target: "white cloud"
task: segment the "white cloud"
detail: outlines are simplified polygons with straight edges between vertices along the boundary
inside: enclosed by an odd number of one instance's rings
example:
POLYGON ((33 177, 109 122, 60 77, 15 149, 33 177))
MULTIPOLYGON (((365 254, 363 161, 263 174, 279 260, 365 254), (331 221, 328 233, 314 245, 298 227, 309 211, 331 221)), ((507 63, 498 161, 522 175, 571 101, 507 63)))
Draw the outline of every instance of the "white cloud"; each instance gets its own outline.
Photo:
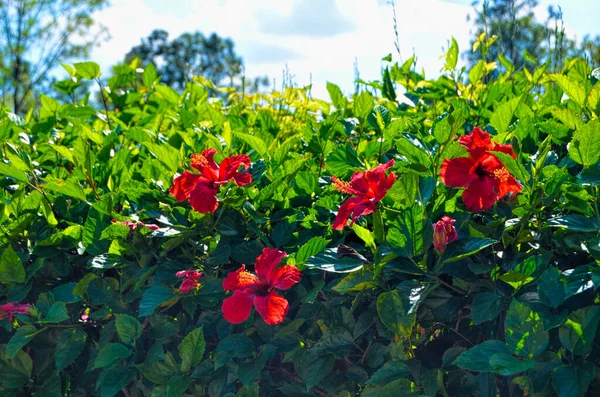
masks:
MULTIPOLYGON (((113 0, 112 5, 98 14, 97 19, 108 27, 112 39, 93 52, 92 57, 105 71, 113 64, 121 60, 126 52, 157 28, 167 30, 173 39, 183 32, 202 31, 205 35, 214 32, 234 40, 238 52, 246 61, 247 76, 269 76, 279 83, 286 64, 299 87, 313 82, 313 96, 327 98, 326 81, 337 83, 346 93, 352 92, 354 75, 353 64, 356 58, 362 79, 369 80, 380 78, 381 58, 391 52, 396 57, 391 7, 380 0, 336 0, 337 9, 344 19, 354 25, 354 29, 331 37, 306 37, 268 33, 261 29, 265 16, 289 15, 300 0, 289 1, 269 0, 180 0, 168 6, 150 3, 139 0, 113 0), (274 54, 270 62, 255 60, 270 47, 289 50, 274 54)), ((405 60, 415 52, 418 57, 418 68, 424 68, 428 75, 436 75, 443 65, 443 50, 452 34, 457 40, 462 51, 469 48, 469 24, 464 20, 471 6, 436 0, 397 0, 396 5, 399 38, 402 55, 405 60)), ((326 24, 327 14, 318 19, 326 24)))

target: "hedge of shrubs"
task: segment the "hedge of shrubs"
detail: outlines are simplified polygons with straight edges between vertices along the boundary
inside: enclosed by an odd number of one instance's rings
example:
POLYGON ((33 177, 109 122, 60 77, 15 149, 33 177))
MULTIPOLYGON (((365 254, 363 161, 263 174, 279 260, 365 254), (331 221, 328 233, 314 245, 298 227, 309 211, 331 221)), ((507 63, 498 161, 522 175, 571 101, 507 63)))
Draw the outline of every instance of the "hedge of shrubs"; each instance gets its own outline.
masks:
POLYGON ((347 98, 336 85, 328 83, 329 101, 312 98, 308 87, 251 95, 215 87, 199 76, 180 93, 162 84, 152 65, 123 65, 102 85, 98 66, 90 61, 67 67, 70 77, 56 85, 58 100, 42 94, 38 108, 21 117, 4 110, 1 114, 0 210, 0 392, 2 396, 355 396, 590 396, 600 394, 599 294, 600 278, 600 73, 582 59, 568 59, 560 71, 531 63, 517 71, 504 56, 496 62, 479 61, 471 70, 456 69, 458 47, 451 45, 441 77, 430 81, 416 71, 414 57, 402 64, 385 62, 381 81, 361 82, 359 92, 347 98), (82 79, 101 83, 100 106, 93 106, 77 92, 82 79))

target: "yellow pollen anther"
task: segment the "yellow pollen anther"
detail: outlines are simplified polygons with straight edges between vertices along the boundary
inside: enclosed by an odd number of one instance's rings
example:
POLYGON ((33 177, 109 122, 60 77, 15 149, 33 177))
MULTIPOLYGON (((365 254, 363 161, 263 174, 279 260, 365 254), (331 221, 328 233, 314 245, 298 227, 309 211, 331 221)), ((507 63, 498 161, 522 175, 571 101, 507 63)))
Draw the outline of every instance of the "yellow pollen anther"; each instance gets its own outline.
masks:
POLYGON ((353 192, 351 187, 350 186, 349 182, 342 181, 337 178, 332 178, 333 182, 333 187, 334 189, 344 193, 352 194, 353 192))
POLYGON ((493 171, 495 178, 503 182, 506 182, 510 176, 510 174, 508 170, 506 168, 502 167, 493 171))
POLYGON ((191 156, 192 162, 191 162, 193 166, 205 167, 209 167, 209 163, 205 156, 201 154, 192 154, 191 156))

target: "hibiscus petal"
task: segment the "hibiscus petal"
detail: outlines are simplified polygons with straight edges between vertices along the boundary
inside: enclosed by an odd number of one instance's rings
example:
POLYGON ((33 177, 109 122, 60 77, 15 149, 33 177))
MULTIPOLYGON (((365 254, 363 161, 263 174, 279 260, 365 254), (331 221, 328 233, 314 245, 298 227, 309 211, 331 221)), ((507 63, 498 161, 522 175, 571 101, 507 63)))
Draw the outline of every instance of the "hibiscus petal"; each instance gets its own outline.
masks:
POLYGON ((169 191, 171 195, 173 195, 177 201, 181 202, 188 198, 188 194, 194 187, 198 181, 201 177, 201 175, 191 173, 187 171, 183 171, 185 172, 173 180, 173 184, 169 191))
POLYGON ((255 271, 261 281, 267 283, 270 278, 271 274, 273 270, 281 261, 286 255, 286 253, 277 249, 267 248, 263 248, 261 255, 257 259, 255 265, 255 271))
POLYGON ((238 172, 234 174, 233 173, 232 179, 235 181, 238 186, 243 186, 252 183, 252 175, 248 173, 238 172))
MULTIPOLYGON (((360 216, 364 216, 372 213, 376 211, 377 209, 375 202, 371 201, 367 199, 360 198, 356 198, 358 203, 354 206, 352 213, 352 220, 351 225, 353 225, 360 216)), ((347 200, 349 201, 353 199, 347 200)))
POLYGON ((229 273, 222 283, 222 286, 225 291, 229 291, 250 289, 255 290, 259 288, 261 284, 257 276, 245 270, 245 265, 242 265, 242 267, 236 271, 229 273))
POLYGON ((501 144, 494 143, 492 149, 490 150, 495 151, 502 152, 508 154, 514 158, 516 159, 516 156, 512 148, 512 145, 508 144, 505 145, 501 144))
POLYGON ((352 213, 358 202, 363 200, 355 197, 347 200, 339 207, 337 215, 332 227, 335 230, 343 230, 347 223, 349 217, 352 213))
POLYGON ((273 325, 280 324, 285 318, 289 309, 289 305, 287 300, 279 295, 277 292, 272 290, 265 296, 254 296, 254 305, 257 311, 263 319, 268 325, 273 325))
POLYGON ((238 168, 243 167, 243 170, 247 170, 249 168, 251 161, 249 157, 243 153, 239 155, 235 155, 224 159, 221 163, 219 168, 219 172, 220 180, 223 181, 234 179, 234 175, 240 173, 238 168))
POLYGON ((465 187, 478 178, 477 175, 472 172, 472 168, 475 164, 474 160, 469 157, 462 157, 460 158, 448 159, 444 160, 440 170, 440 177, 445 185, 451 187, 465 187))
POLYGON ((194 188, 189 193, 189 201, 193 209, 203 214, 207 213, 211 213, 215 211, 218 207, 218 202, 216 198, 216 194, 218 193, 218 189, 213 188, 207 183, 200 182, 196 184, 194 188))
POLYGON ((477 149, 482 149, 489 150, 492 148, 492 144, 489 133, 483 131, 479 128, 475 127, 471 133, 466 135, 459 138, 459 143, 466 147, 469 152, 473 151, 477 149))
POLYGON ((507 194, 511 192, 515 194, 519 193, 523 190, 521 186, 514 177, 508 176, 506 179, 499 182, 497 188, 498 192, 497 197, 499 199, 503 197, 507 194))
POLYGON ((199 282, 191 278, 185 278, 182 282, 180 287, 179 289, 182 294, 187 294, 198 287, 200 286, 199 282))
POLYGON ((301 272, 294 266, 286 265, 275 269, 271 274, 269 280, 269 285, 280 290, 286 290, 290 288, 294 285, 300 282, 301 278, 301 272))
POLYGON ((468 188, 463 193, 462 197, 464 203, 468 210, 475 212, 488 209, 493 206, 497 199, 497 194, 494 188, 494 181, 492 177, 483 177, 478 179, 470 184, 468 188))
POLYGON ((235 324, 242 323, 249 318, 252 307, 253 295, 244 291, 236 290, 231 297, 226 298, 223 302, 222 310, 224 318, 229 322, 235 324))

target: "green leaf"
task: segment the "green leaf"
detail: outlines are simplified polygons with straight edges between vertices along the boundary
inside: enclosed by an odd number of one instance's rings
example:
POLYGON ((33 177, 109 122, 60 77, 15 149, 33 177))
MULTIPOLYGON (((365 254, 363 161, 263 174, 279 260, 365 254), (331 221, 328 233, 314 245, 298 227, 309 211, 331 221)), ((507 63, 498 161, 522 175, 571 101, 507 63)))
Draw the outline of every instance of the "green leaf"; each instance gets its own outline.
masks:
POLYGON ((521 101, 521 96, 519 96, 497 106, 495 110, 490 118, 490 123, 497 131, 499 135, 505 133, 512 120, 514 113, 518 106, 521 101))
POLYGON ((326 87, 329 94, 332 102, 336 109, 340 110, 345 108, 347 101, 339 87, 333 83, 327 82, 326 87))
POLYGON ((549 336, 548 332, 544 330, 544 326, 540 316, 526 305, 521 303, 515 299, 513 299, 506 314, 504 325, 505 339, 510 350, 518 356, 531 358, 539 355, 545 350, 549 343, 549 336))
POLYGON ((595 218, 590 218, 582 215, 576 214, 573 214, 560 217, 555 217, 548 220, 547 224, 551 227, 556 227, 565 228, 569 230, 575 231, 590 232, 597 232, 600 228, 600 221, 595 218))
POLYGON ((57 371, 61 371, 76 360, 82 352, 85 347, 87 338, 87 334, 79 330, 73 329, 64 329, 62 332, 58 340, 55 352, 55 362, 57 371))
POLYGON ((46 183, 43 188, 51 191, 57 193, 61 194, 86 202, 87 200, 85 193, 81 185, 69 180, 53 180, 46 183))
POLYGON ((110 202, 110 197, 105 197, 103 202, 95 202, 88 211, 84 226, 82 237, 82 242, 87 252, 91 255, 95 256, 104 254, 107 252, 110 245, 110 241, 100 240, 101 233, 107 226, 111 224, 110 219, 105 212, 110 212, 110 208, 105 208, 110 202))
POLYGON ((339 257, 337 248, 328 248, 320 253, 309 258, 305 261, 307 267, 316 268, 327 272, 344 273, 352 272, 362 268, 364 263, 361 260, 348 256, 339 257))
POLYGON ((126 239, 129 235, 131 230, 128 226, 121 224, 117 223, 113 223, 103 230, 100 237, 101 240, 110 239, 108 240, 122 239, 126 239))
POLYGON ((406 207, 410 207, 415 203, 419 189, 419 178, 417 174, 412 172, 405 172, 395 182, 391 189, 387 193, 386 197, 390 198, 394 203, 406 207))
POLYGON ((471 69, 468 74, 468 77, 471 84, 476 84, 484 75, 485 63, 483 60, 479 60, 471 69))
POLYGON ((258 153, 262 158, 267 158, 267 150, 268 148, 266 143, 262 139, 257 136, 239 132, 235 132, 234 134, 236 138, 240 140, 245 143, 258 153))
POLYGON ((595 375, 595 368, 593 362, 583 362, 572 366, 562 365, 554 369, 552 373, 552 383, 559 397, 584 397, 588 389, 590 383, 595 375))
POLYGON ((367 384, 383 385, 392 381, 396 379, 401 378, 410 373, 409 367, 401 361, 388 361, 369 378, 367 384))
POLYGON ((155 308, 164 303, 174 298, 175 294, 172 290, 165 287, 159 286, 154 286, 147 290, 144 294, 140 303, 138 317, 148 316, 152 314, 155 308))
POLYGON ((450 244, 444 253, 445 263, 449 263, 457 261, 474 254, 496 243, 496 240, 479 237, 463 237, 450 244))
POLYGON ((582 165, 586 168, 592 166, 600 160, 600 119, 594 119, 576 130, 568 148, 569 156, 577 163, 582 165))
POLYGON ((40 100, 42 107, 52 113, 56 112, 59 108, 60 106, 60 102, 43 94, 40 95, 40 100))
POLYGON ((26 173, 11 165, 0 162, 0 174, 2 174, 15 179, 16 180, 22 182, 26 182, 30 181, 26 173))
POLYGON ((538 294, 542 303, 554 308, 557 308, 564 301, 565 295, 565 285, 560 281, 561 275, 559 270, 552 266, 545 271, 540 280, 538 287, 538 294))
POLYGON ((151 142, 142 142, 141 144, 155 157, 168 168, 169 171, 174 172, 178 170, 181 159, 179 150, 175 149, 173 146, 166 144, 159 144, 151 142))
POLYGON ((520 360, 509 354, 501 353, 496 353, 490 358, 489 363, 492 368, 492 372, 498 373, 503 376, 508 376, 512 375, 529 370, 534 366, 536 360, 528 359, 524 360, 520 360))
POLYGON ((375 239, 374 241, 373 235, 370 230, 364 228, 356 223, 352 226, 352 229, 360 239, 364 242, 366 246, 372 249, 376 249, 375 243, 375 239))
POLYGON ((359 120, 364 121, 371 112, 374 106, 374 99, 372 95, 365 91, 363 91, 358 95, 354 98, 353 107, 354 114, 359 120))
POLYGON ((150 88, 157 79, 158 77, 155 65, 151 62, 144 68, 144 72, 142 74, 142 82, 146 87, 150 88))
POLYGON ((79 63, 76 63, 73 65, 80 76, 86 79, 93 80, 99 78, 101 74, 99 65, 93 62, 83 62, 79 63))
POLYGON ((232 358, 243 358, 252 356, 255 352, 255 346, 253 341, 247 336, 239 334, 235 334, 221 340, 215 351, 214 359, 215 371, 227 363, 231 362, 232 358))
POLYGON ((0 258, 0 283, 6 285, 25 282, 25 270, 21 261, 10 244, 4 250, 0 258))
POLYGON ((377 282, 373 281, 373 273, 366 271, 357 271, 351 273, 345 277, 336 285, 332 289, 341 294, 351 292, 356 292, 361 291, 365 289, 373 288, 377 286, 377 282))
POLYGON ((62 391, 62 387, 60 375, 54 371, 48 376, 46 378, 41 388, 35 393, 41 396, 54 397, 63 397, 62 391))
POLYGON ((479 293, 474 298, 471 309, 471 314, 474 324, 478 325, 484 322, 492 320, 497 317, 502 306, 502 297, 494 293, 479 293))
POLYGON ((515 290, 519 290, 522 286, 532 282, 534 278, 527 274, 523 274, 519 272, 515 271, 508 271, 500 277, 500 281, 501 280, 513 287, 515 290))
POLYGON ((102 379, 101 390, 101 397, 113 397, 134 380, 138 372, 137 368, 131 367, 125 367, 118 365, 108 369, 105 373, 102 379))
POLYGON ((457 41, 452 36, 452 42, 446 54, 446 59, 444 69, 448 71, 454 70, 456 67, 458 59, 459 51, 459 49, 457 41))
POLYGON ((4 357, 3 346, 0 346, 0 372, 3 376, 0 376, 0 384, 7 388, 15 389, 20 388, 29 382, 31 378, 33 366, 33 362, 29 355, 19 349, 14 358, 10 359, 4 357))
POLYGON ((434 135, 437 141, 441 144, 446 143, 450 137, 452 132, 452 129, 448 120, 448 117, 445 117, 435 125, 434 130, 434 135))
POLYGON ((64 302, 55 302, 50 308, 47 313, 46 317, 42 320, 39 322, 43 324, 46 323, 59 323, 65 321, 69 319, 69 317, 66 306, 64 302))
POLYGON ((117 314, 115 322, 117 332, 122 342, 126 344, 132 344, 141 336, 142 332, 142 326, 137 319, 129 315, 125 314, 117 314))
POLYGON ((585 103, 586 95, 585 87, 579 82, 571 79, 568 76, 560 74, 552 74, 548 75, 550 79, 557 83, 567 96, 580 106, 580 107, 584 107, 585 103))
POLYGON ((335 362, 335 355, 331 353, 316 357, 308 352, 296 365, 296 371, 298 374, 304 381, 306 385, 306 391, 309 391, 328 375, 333 369, 335 362))
POLYGON ((73 295, 81 298, 84 299, 90 282, 95 279, 98 278, 94 273, 87 273, 76 285, 73 290, 73 295))
POLYGON ((592 346, 600 320, 600 306, 590 306, 577 310, 570 314, 564 324, 559 327, 559 338, 563 346, 568 350, 572 352, 576 355, 583 355, 589 352, 592 346))
POLYGON ((401 339, 408 339, 412 333, 416 318, 415 313, 409 314, 402 299, 399 295, 397 290, 381 293, 377 300, 377 309, 381 322, 401 339))
POLYGON ((255 361, 247 363, 240 365, 238 372, 238 378, 242 384, 246 386, 251 385, 255 380, 260 379, 260 375, 266 363, 274 357, 277 351, 276 347, 272 345, 266 345, 263 351, 259 357, 255 361))
POLYGON ((203 327, 199 327, 189 333, 181 342, 178 348, 180 356, 182 360, 181 369, 182 372, 187 373, 192 368, 196 367, 202 359, 205 348, 205 344, 203 331, 203 327))
POLYGON ((127 359, 132 353, 127 347, 119 343, 111 343, 100 349, 92 367, 91 370, 104 367, 111 364, 117 360, 127 359))
POLYGON ((461 368, 473 371, 482 372, 493 372, 494 370, 490 363, 490 359, 496 354, 500 353, 510 355, 510 352, 505 343, 498 340, 487 340, 460 354, 454 362, 454 364, 461 368))
POLYGON ((39 332, 34 326, 30 325, 25 325, 17 329, 16 333, 11 337, 6 346, 6 358, 13 359, 21 349, 24 346, 32 340, 39 332))

